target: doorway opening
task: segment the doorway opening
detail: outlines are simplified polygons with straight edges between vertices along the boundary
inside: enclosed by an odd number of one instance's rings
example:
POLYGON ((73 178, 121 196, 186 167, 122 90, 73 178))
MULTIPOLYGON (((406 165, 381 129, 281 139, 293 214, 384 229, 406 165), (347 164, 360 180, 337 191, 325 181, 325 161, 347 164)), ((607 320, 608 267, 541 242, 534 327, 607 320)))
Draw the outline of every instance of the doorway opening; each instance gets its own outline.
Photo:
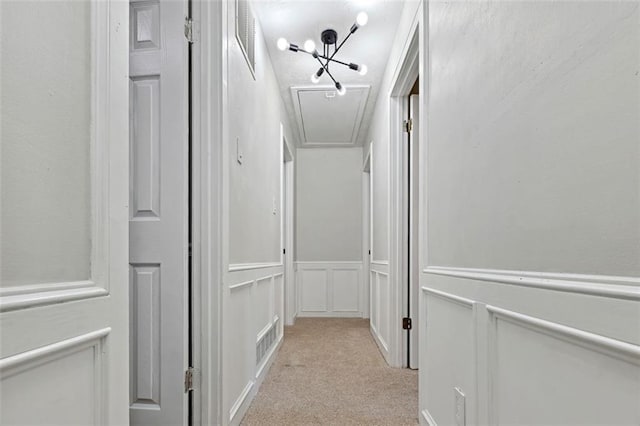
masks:
POLYGON ((415 82, 406 100, 405 109, 406 117, 404 121, 406 141, 403 158, 404 165, 403 170, 405 186, 404 206, 406 210, 404 232, 406 243, 403 270, 406 270, 406 279, 407 295, 406 316, 411 320, 407 329, 406 366, 413 369, 418 369, 418 352, 419 348, 418 339, 419 286, 419 231, 418 227, 419 221, 419 138, 419 77, 415 82))
POLYGON ((297 315, 296 290, 294 272, 294 180, 294 158, 284 133, 284 127, 281 123, 280 127, 281 135, 282 157, 281 181, 282 201, 281 212, 282 246, 282 260, 284 272, 284 312, 286 325, 293 325, 297 315))
POLYGON ((420 172, 419 161, 419 106, 421 102, 420 93, 419 29, 418 22, 414 22, 409 42, 399 61, 390 96, 391 162, 391 179, 392 207, 391 251, 392 272, 397 278, 398 285, 393 308, 395 317, 401 325, 397 330, 394 348, 396 352, 392 358, 396 366, 418 369, 419 329, 418 307, 419 285, 419 238, 418 225, 420 172))

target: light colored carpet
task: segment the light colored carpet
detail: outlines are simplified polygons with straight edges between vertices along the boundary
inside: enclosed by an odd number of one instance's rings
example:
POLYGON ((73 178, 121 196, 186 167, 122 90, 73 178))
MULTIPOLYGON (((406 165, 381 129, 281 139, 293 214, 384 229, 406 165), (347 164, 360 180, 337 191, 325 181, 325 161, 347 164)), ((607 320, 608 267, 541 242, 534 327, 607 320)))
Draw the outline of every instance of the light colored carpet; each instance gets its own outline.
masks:
POLYGON ((348 319, 301 318, 296 320, 296 326, 285 328, 285 340, 269 373, 242 422, 245 426, 260 425, 418 425, 418 398, 417 371, 387 367, 370 333, 368 320, 348 319))

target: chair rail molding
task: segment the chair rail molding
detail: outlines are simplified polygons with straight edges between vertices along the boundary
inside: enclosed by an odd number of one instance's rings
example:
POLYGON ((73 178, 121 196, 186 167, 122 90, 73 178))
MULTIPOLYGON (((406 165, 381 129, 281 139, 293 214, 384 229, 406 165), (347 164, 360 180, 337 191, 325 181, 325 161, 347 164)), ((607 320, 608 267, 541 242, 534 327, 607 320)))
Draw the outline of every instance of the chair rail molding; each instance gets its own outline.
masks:
POLYGON ((500 283, 505 284, 584 294, 588 295, 640 301, 640 278, 630 277, 595 275, 563 273, 556 273, 525 271, 447 267, 430 266, 424 269, 423 273, 427 274, 500 283))

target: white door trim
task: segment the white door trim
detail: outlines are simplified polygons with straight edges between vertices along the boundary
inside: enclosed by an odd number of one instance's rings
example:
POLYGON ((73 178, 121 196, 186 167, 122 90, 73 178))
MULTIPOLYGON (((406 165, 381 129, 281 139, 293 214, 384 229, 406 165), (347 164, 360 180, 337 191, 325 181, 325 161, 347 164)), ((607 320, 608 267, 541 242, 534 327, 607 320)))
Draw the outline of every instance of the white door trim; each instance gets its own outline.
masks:
POLYGON ((226 46, 223 42, 227 27, 225 2, 208 2, 195 0, 192 4, 192 17, 194 21, 194 42, 192 46, 192 231, 192 322, 193 366, 196 372, 196 389, 193 394, 193 425, 222 424, 221 361, 221 311, 223 266, 222 261, 222 193, 223 150, 222 143, 226 130, 223 126, 227 102, 223 88, 227 72, 226 46))
POLYGON ((294 204, 294 181, 295 177, 294 173, 295 159, 284 134, 284 127, 281 123, 281 144, 283 152, 282 179, 281 184, 282 190, 286 195, 280 198, 282 202, 281 211, 282 221, 281 225, 282 235, 282 247, 286 249, 282 257, 282 262, 285 266, 284 275, 284 284, 285 288, 284 295, 285 325, 293 325, 297 314, 296 293, 294 265, 294 204))
POLYGON ((402 127, 403 120, 406 115, 406 99, 413 85, 420 74, 420 52, 425 51, 420 37, 422 8, 419 7, 413 19, 410 30, 401 55, 396 65, 391 87, 389 92, 390 118, 389 128, 390 132, 390 163, 389 178, 390 182, 389 249, 390 256, 389 263, 390 282, 395 286, 391 292, 391 322, 392 330, 389 343, 390 355, 390 365, 398 367, 407 367, 407 334, 402 328, 402 317, 408 314, 407 310, 408 296, 406 281, 408 274, 405 249, 408 243, 407 237, 403 231, 405 226, 407 200, 405 193, 405 152, 404 133, 402 127))

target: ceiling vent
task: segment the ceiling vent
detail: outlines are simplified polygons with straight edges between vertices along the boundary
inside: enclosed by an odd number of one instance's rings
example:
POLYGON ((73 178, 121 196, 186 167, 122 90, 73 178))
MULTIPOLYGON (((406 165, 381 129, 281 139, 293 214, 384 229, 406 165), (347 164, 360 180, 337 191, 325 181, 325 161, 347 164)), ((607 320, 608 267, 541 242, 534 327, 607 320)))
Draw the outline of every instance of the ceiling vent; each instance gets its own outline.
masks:
POLYGON ((249 0, 236 0, 236 37, 252 74, 255 80, 255 53, 256 31, 256 22, 249 0))

